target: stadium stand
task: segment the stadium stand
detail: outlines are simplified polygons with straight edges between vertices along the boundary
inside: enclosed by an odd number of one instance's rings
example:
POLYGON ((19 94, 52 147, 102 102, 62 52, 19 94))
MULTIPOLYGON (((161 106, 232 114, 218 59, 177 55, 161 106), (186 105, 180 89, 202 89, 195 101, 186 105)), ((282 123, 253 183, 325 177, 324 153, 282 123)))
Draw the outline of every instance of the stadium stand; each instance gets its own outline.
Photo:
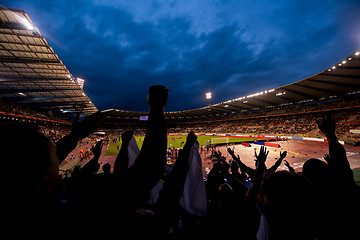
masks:
MULTIPOLYGON (((222 133, 241 134, 260 135, 283 136, 312 137, 320 137, 324 136, 318 130, 315 120, 320 118, 325 113, 332 113, 338 124, 337 134, 341 140, 351 142, 354 138, 358 138, 357 134, 350 133, 350 129, 359 129, 360 125, 359 119, 360 111, 360 98, 359 94, 354 94, 345 98, 339 98, 316 102, 314 101, 308 103, 288 106, 284 106, 277 108, 261 110, 243 113, 242 112, 230 115, 199 118, 173 119, 167 117, 167 123, 169 128, 169 132, 175 133, 188 132, 192 130, 199 133, 222 133)), ((128 128, 145 129, 146 124, 138 119, 122 119, 116 118, 114 119, 107 119, 105 123, 106 129, 119 128, 126 129, 128 128)))
POLYGON ((80 109, 85 113, 89 114, 97 111, 97 109, 82 89, 77 79, 75 79, 56 54, 25 12, 21 10, 11 9, 0 7, 0 78, 1 76, 0 90, 1 102, 10 102, 32 107, 42 112, 47 112, 56 115, 68 116, 67 113, 71 113, 80 109))

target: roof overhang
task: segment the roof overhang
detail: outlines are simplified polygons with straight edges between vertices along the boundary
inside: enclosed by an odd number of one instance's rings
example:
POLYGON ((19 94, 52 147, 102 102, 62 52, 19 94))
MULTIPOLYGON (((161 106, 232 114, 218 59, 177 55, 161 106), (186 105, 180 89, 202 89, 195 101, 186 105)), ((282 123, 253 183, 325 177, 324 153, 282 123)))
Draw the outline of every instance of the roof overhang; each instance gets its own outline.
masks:
MULTIPOLYGON (((197 118, 217 116, 222 115, 228 115, 264 109, 304 103, 312 101, 320 101, 333 98, 344 97, 348 95, 360 93, 360 51, 358 50, 336 64, 316 74, 296 82, 276 88, 248 95, 196 109, 181 111, 166 112, 165 116, 169 119, 197 118)), ((137 118, 142 115, 148 115, 143 112, 121 111, 115 115, 119 118, 137 118)))
POLYGON ((27 105, 42 111, 50 111, 60 113, 67 113, 81 110, 84 114, 90 114, 98 110, 80 86, 77 81, 65 66, 40 32, 32 22, 30 18, 23 10, 11 9, 0 7, 0 93, 1 101, 8 101, 27 105))

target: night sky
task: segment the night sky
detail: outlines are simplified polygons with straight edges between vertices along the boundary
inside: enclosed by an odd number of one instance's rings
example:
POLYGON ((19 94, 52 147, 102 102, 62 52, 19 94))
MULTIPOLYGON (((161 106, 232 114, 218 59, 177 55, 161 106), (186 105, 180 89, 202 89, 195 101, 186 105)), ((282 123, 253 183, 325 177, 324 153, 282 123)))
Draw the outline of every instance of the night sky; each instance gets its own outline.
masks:
POLYGON ((212 103, 216 103, 285 85, 315 74, 338 62, 360 48, 360 1, 336 0, 292 0, 268 1, 238 0, 230 1, 220 0, 158 1, 144 0, 140 1, 132 0, 115 1, 109 0, 0 0, 1 4, 6 7, 25 10, 74 77, 85 78, 84 90, 99 110, 114 108, 126 110, 148 111, 146 99, 148 86, 155 84, 165 85, 171 90, 166 111, 171 111, 192 109, 207 105, 205 92, 212 92, 212 103))

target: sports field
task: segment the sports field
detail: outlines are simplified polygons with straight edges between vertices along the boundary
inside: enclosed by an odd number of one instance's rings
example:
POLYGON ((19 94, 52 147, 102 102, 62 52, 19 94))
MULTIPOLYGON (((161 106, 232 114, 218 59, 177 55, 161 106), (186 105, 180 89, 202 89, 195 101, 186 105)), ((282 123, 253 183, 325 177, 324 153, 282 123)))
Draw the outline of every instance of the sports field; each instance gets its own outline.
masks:
MULTIPOLYGON (((204 147, 206 142, 218 144, 229 143, 235 143, 253 141, 254 139, 245 138, 237 137, 227 137, 213 136, 197 135, 199 144, 204 147)), ((186 141, 186 139, 187 135, 168 135, 168 149, 169 147, 174 148, 172 147, 178 148, 182 148, 186 141)), ((104 156, 108 156, 117 155, 121 146, 121 141, 116 143, 110 142, 109 146, 104 156)), ((145 136, 135 136, 136 141, 138 145, 139 149, 141 149, 143 143, 144 137, 145 136)), ((261 138, 255 138, 258 140, 264 140, 261 138)))
MULTIPOLYGON (((324 154, 329 154, 328 142, 298 140, 296 139, 277 142, 279 145, 278 147, 266 146, 269 153, 267 161, 267 165, 272 166, 279 157, 280 152, 287 151, 287 155, 286 159, 296 171, 302 171, 302 167, 305 161, 311 158, 323 159, 324 154)), ((256 148, 258 151, 261 145, 255 144, 250 144, 250 148, 241 144, 237 144, 230 147, 234 149, 236 155, 240 156, 243 163, 249 166, 254 166, 254 152, 256 148)), ((347 145, 344 145, 350 165, 354 172, 354 177, 358 185, 360 185, 360 148, 347 145)), ((118 152, 117 145, 121 146, 121 142, 116 144, 111 142, 106 148, 103 148, 99 163, 103 165, 109 162, 112 167, 118 152)), ((181 143, 186 140, 186 135, 168 135, 168 147, 171 144, 176 147, 181 147, 181 143)), ((200 154, 203 160, 202 164, 203 168, 204 176, 206 171, 212 168, 212 163, 209 158, 211 151, 202 151, 200 154)), ((63 170, 70 168, 66 163, 70 163, 70 167, 74 167, 68 157, 72 155, 79 156, 79 148, 91 147, 91 143, 77 148, 70 154, 64 162, 63 166, 59 166, 63 170)), ((208 141, 215 140, 212 138, 221 138, 218 136, 206 136, 198 135, 199 143, 203 145, 208 141)), ((233 142, 253 141, 253 138, 228 137, 230 143, 233 142)), ((217 148, 229 161, 230 159, 225 146, 222 146, 217 148)), ((135 138, 140 148, 142 147, 143 137, 137 136, 135 138)), ((286 166, 283 163, 278 170, 287 170, 286 166)), ((80 165, 84 165, 90 158, 88 160, 84 160, 80 165)), ((226 136, 222 138, 226 143, 226 136)), ((256 138, 259 140, 262 138, 256 138)))

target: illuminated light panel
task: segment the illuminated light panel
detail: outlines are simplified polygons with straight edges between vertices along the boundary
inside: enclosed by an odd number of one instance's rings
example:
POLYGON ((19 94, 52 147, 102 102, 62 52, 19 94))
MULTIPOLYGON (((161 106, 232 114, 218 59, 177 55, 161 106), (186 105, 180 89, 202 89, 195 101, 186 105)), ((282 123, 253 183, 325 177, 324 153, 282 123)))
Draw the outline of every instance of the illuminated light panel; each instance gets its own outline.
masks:
POLYGON ((23 25, 24 24, 28 30, 34 30, 34 27, 26 18, 22 17, 20 19, 23 25))
POLYGON ((212 94, 213 93, 209 92, 207 93, 206 94, 206 99, 211 99, 212 98, 212 94))

